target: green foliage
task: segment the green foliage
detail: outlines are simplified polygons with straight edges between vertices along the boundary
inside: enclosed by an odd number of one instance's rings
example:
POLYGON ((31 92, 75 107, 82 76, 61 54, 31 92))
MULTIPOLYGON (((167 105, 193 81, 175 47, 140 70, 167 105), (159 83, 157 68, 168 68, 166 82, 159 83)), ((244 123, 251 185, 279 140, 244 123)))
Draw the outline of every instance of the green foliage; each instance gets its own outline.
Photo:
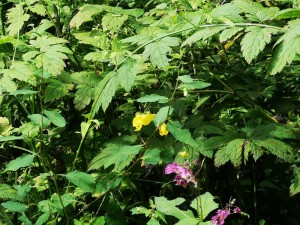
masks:
POLYGON ((0 183, 0 224, 77 224, 148 224, 207 225, 212 223, 212 216, 219 214, 221 209, 230 209, 230 214, 224 224, 281 224, 299 225, 300 217, 297 207, 300 187, 298 170, 300 125, 299 98, 299 10, 299 1, 262 1, 244 0, 222 1, 104 1, 90 1, 10 0, 0 3, 0 158, 1 164, 0 183), (237 206, 241 208, 242 213, 233 213, 237 206))

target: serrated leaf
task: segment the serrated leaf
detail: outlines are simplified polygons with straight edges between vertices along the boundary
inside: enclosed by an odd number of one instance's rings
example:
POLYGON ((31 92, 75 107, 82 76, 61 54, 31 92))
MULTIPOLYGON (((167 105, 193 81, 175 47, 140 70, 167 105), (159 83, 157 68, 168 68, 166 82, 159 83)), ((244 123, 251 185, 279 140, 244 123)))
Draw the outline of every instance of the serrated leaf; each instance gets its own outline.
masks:
POLYGON ((222 165, 223 165, 229 161, 231 161, 234 166, 238 166, 242 164, 242 160, 244 157, 244 160, 248 157, 248 154, 245 154, 245 152, 243 152, 243 149, 244 139, 236 139, 229 142, 223 147, 216 152, 214 162, 215 166, 218 167, 222 165), (242 154, 244 154, 244 156, 243 158, 242 154))
POLYGON ((274 19, 285 19, 289 18, 300 17, 300 10, 298 9, 286 8, 288 9, 284 9, 278 12, 274 17, 274 19))
POLYGON ((105 111, 112 98, 115 93, 117 84, 115 76, 116 76, 116 73, 113 71, 105 75, 105 77, 100 81, 96 87, 95 96, 95 100, 94 100, 90 114, 91 114, 91 118, 93 118, 100 108, 101 105, 103 107, 101 108, 105 111), (110 87, 111 85, 111 89, 110 87))
POLYGON ((44 99, 45 103, 46 102, 54 101, 60 99, 65 96, 68 95, 69 91, 70 90, 72 89, 74 85, 70 84, 67 83, 60 80, 55 79, 51 79, 51 80, 50 84, 46 87, 44 99))
POLYGON ((1 87, 3 91, 12 92, 13 92, 17 90, 17 84, 9 78, 7 77, 2 77, 0 80, 0 87, 1 87))
POLYGON ((147 218, 152 212, 152 210, 150 209, 144 208, 146 207, 139 206, 134 208, 133 208, 130 210, 133 215, 140 214, 144 214, 147 218))
POLYGON ((218 208, 219 206, 214 200, 215 198, 208 192, 205 193, 196 198, 192 201, 190 206, 196 210, 199 214, 198 216, 199 216, 202 221, 214 210, 218 208))
POLYGON ((168 98, 167 97, 155 94, 149 94, 151 95, 146 95, 137 99, 137 102, 145 103, 149 102, 153 102, 164 103, 168 102, 168 98))
POLYGON ((268 8, 263 7, 260 3, 251 1, 252 0, 234 0, 233 3, 235 5, 239 7, 246 15, 250 20, 261 22, 266 21, 270 19, 274 16, 276 15, 279 10, 279 8, 275 7, 266 7, 268 8))
POLYGON ((43 113, 48 118, 50 122, 54 124, 55 126, 60 127, 64 127, 66 126, 66 122, 64 118, 60 115, 61 114, 55 111, 50 111, 44 110, 43 113))
POLYGON ((281 141, 275 139, 267 138, 268 139, 257 140, 253 141, 256 145, 261 146, 272 154, 285 161, 289 162, 293 162, 294 160, 294 149, 289 145, 281 141))
POLYGON ((22 4, 16 4, 15 7, 11 8, 8 10, 6 15, 7 17, 7 22, 9 25, 8 27, 9 35, 13 36, 17 34, 21 30, 24 25, 26 21, 28 21, 30 17, 29 14, 26 14, 22 6, 22 4))
POLYGON ((183 128, 183 127, 179 122, 175 121, 169 121, 167 124, 167 128, 172 135, 173 135, 176 140, 181 141, 181 142, 189 145, 195 147, 199 146, 199 144, 192 138, 191 134, 188 129, 183 128))
POLYGON ((231 38, 236 34, 245 28, 239 27, 233 27, 231 28, 230 28, 223 30, 219 37, 219 39, 221 43, 226 41, 231 38))
POLYGON ((269 123, 271 124, 257 126, 257 127, 250 132, 250 137, 253 139, 257 139, 267 137, 273 137, 281 139, 293 139, 297 138, 297 135, 293 128, 282 124, 273 123, 269 123))
POLYGON ((8 201, 8 202, 1 203, 2 206, 10 211, 15 212, 24 212, 26 211, 28 207, 24 204, 17 202, 12 201, 8 201))
POLYGON ((114 189, 120 185, 123 179, 122 180, 122 176, 120 176, 120 174, 112 172, 104 176, 101 176, 101 179, 97 182, 95 191, 94 191, 93 195, 103 194, 113 189, 114 189))
POLYGON ((93 177, 92 176, 92 175, 82 172, 78 171, 74 171, 67 174, 66 177, 70 182, 81 189, 86 192, 93 192, 95 188, 95 182, 93 177))
POLYGON ((219 5, 211 11, 211 15, 217 20, 223 22, 225 22, 224 18, 231 21, 232 24, 232 22, 236 23, 243 22, 243 18, 239 15, 241 12, 240 8, 235 5, 231 3, 227 3, 219 5))
POLYGON ((179 38, 171 37, 166 37, 146 45, 145 49, 143 53, 143 56, 145 60, 149 58, 153 66, 158 68, 161 69, 169 65, 168 61, 169 61, 167 54, 172 52, 172 48, 171 47, 180 45, 179 44, 180 40, 179 38))
POLYGON ((209 27, 203 28, 199 31, 196 32, 185 40, 182 44, 181 47, 183 47, 187 45, 190 45, 196 42, 201 40, 205 40, 214 35, 215 34, 219 33, 223 30, 226 29, 226 26, 218 26, 214 27, 209 27))
POLYGON ((130 91, 135 79, 136 75, 139 73, 140 69, 140 63, 134 60, 128 59, 120 68, 117 72, 117 78, 120 82, 121 87, 122 87, 128 92, 130 91))
POLYGON ((121 145, 110 144, 112 145, 107 145, 107 147, 102 150, 91 162, 89 166, 89 170, 100 169, 98 168, 104 167, 104 169, 108 168, 109 166, 114 165, 114 171, 120 171, 130 164, 134 155, 138 154, 142 147, 141 145, 127 145, 119 146, 121 145))
POLYGON ((0 199, 3 200, 18 200, 21 198, 19 198, 17 190, 10 186, 6 184, 0 184, 0 199))
POLYGON ((155 205, 157 210, 161 211, 163 214, 173 216, 180 220, 186 218, 194 218, 193 214, 190 210, 186 211, 180 210, 180 209, 175 206, 177 206, 181 204, 185 201, 183 198, 177 198, 172 200, 168 200, 164 197, 155 197, 154 199, 155 205))
POLYGON ((47 12, 47 11, 46 7, 42 4, 36 4, 34 5, 29 7, 29 10, 41 16, 45 16, 47 12))
POLYGON ((243 38, 241 42, 241 49, 244 57, 249 64, 250 64, 252 60, 256 58, 258 55, 265 47, 271 40, 271 34, 277 33, 276 32, 276 30, 272 28, 252 27, 250 27, 246 29, 247 33, 243 38))
POLYGON ((21 168, 30 166, 32 164, 35 157, 35 155, 25 154, 23 154, 23 155, 9 162, 6 166, 5 171, 16 171, 21 168))
POLYGON ((104 15, 102 19, 102 27, 104 31, 108 31, 107 30, 111 31, 115 31, 119 29, 121 29, 120 28, 128 18, 128 15, 122 14, 124 15, 119 14, 116 14, 108 13, 104 15))
POLYGON ((26 82, 32 85, 36 85, 36 80, 34 76, 34 72, 32 67, 28 64, 24 62, 19 61, 15 61, 14 64, 13 63, 9 69, 7 69, 3 70, 3 75, 11 79, 15 79, 26 82))

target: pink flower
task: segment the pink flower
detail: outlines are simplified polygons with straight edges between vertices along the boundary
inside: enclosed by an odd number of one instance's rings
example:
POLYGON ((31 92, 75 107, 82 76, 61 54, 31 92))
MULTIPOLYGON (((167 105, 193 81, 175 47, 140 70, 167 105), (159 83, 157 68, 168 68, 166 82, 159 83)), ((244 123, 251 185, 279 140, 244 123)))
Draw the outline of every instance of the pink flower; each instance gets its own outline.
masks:
POLYGON ((195 187, 197 186, 197 183, 194 176, 193 175, 191 170, 176 163, 170 163, 172 164, 168 164, 165 169, 165 174, 168 174, 175 173, 176 175, 174 179, 175 182, 176 180, 176 185, 182 186, 185 187, 188 185, 186 184, 190 182, 194 183, 195 187))
POLYGON ((225 221, 226 218, 230 215, 230 211, 229 209, 225 209, 223 210, 219 209, 219 211, 218 209, 216 215, 212 217, 212 224, 215 225, 223 225, 225 221))
POLYGON ((235 207, 237 208, 234 208, 233 212, 236 213, 241 213, 241 209, 239 207, 235 207))

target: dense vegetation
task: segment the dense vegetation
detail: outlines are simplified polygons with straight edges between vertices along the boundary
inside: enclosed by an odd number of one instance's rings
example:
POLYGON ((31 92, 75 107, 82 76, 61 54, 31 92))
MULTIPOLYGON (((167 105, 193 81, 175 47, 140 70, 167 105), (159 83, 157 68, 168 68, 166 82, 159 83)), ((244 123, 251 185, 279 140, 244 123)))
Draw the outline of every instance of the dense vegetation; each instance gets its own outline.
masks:
POLYGON ((45 224, 106 225, 147 224, 205 225, 240 224, 283 224, 298 225, 300 220, 300 169, 299 165, 300 135, 300 56, 300 0, 261 1, 241 0, 228 1, 192 0, 135 0, 111 1, 89 0, 2 0, 0 4, 0 145, 0 224, 40 225, 45 224))

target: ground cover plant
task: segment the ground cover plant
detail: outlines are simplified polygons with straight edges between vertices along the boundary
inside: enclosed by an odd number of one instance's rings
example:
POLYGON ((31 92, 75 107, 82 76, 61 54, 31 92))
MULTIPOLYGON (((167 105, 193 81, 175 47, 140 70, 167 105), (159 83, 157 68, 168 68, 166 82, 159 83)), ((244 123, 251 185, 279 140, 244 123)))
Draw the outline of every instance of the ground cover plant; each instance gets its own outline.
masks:
POLYGON ((300 136, 299 98, 300 86, 300 0, 261 1, 241 0, 226 1, 194 0, 126 0, 120 1, 80 0, 2 0, 0 4, 0 172, 0 224, 35 224, 114 225, 137 224, 157 225, 161 224, 200 225, 245 224, 249 225, 282 224, 298 225, 300 220, 300 168, 299 164, 300 136))

